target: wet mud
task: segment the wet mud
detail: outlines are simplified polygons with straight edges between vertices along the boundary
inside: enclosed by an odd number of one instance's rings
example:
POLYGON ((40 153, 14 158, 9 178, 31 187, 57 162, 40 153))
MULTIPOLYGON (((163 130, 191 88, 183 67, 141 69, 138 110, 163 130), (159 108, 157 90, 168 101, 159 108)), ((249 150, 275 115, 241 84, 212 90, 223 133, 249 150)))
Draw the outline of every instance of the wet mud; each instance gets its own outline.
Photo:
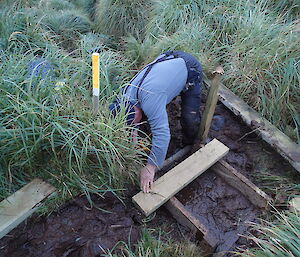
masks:
MULTIPOLYGON (((0 241, 0 257, 17 257, 21 256, 32 257, 40 256, 47 257, 75 257, 83 256, 90 257, 103 256, 107 249, 112 249, 118 241, 123 241, 132 245, 138 241, 143 224, 141 215, 131 202, 132 193, 123 202, 108 193, 103 199, 96 196, 91 197, 98 208, 91 208, 85 197, 78 197, 62 206, 60 210, 49 215, 40 217, 34 216, 19 226, 0 241)), ((246 222, 255 220, 260 212, 238 191, 229 186, 213 172, 208 170, 178 194, 180 200, 201 222, 207 226, 218 239, 220 243, 217 250, 221 251, 237 239, 238 234, 243 234, 247 229, 246 222)), ((222 105, 218 103, 209 136, 210 139, 216 138, 230 148, 229 153, 223 159, 247 177, 251 179, 254 174, 260 171, 258 161, 264 153, 271 157, 272 162, 264 162, 264 168, 275 174, 282 174, 291 169, 289 165, 234 115, 222 105)), ((180 120, 180 96, 168 105, 169 122, 172 136, 168 152, 169 157, 183 147, 180 120)), ((174 221, 164 208, 160 208, 155 216, 148 226, 165 230, 179 242, 182 237, 173 226, 174 221)), ((236 245, 240 246, 250 244, 240 238, 236 245)), ((205 106, 203 100, 201 107, 202 112, 205 106)), ((145 125, 145 132, 149 131, 145 125)))
MULTIPOLYGON (((254 243, 239 236, 242 234, 246 234, 249 227, 249 222, 256 221, 263 211, 257 208, 237 190, 233 188, 212 171, 209 169, 200 176, 176 195, 179 200, 210 232, 218 241, 217 252, 232 250, 236 247, 243 248, 250 247, 254 243)), ((254 181, 255 174, 265 170, 278 175, 286 173, 292 170, 291 166, 280 156, 245 124, 222 104, 218 102, 213 119, 207 142, 215 138, 230 148, 229 152, 223 159, 245 176, 254 181)), ((178 151, 178 145, 183 148, 182 141, 182 134, 180 122, 180 96, 169 105, 168 110, 170 126, 172 136, 168 154, 170 156, 178 151)), ((202 114, 205 106, 205 99, 200 106, 202 114)))
POLYGON ((11 257, 43 257, 76 257, 83 256, 88 257, 103 256, 108 249, 112 249, 117 242, 121 241, 133 244, 137 242, 141 229, 136 220, 139 214, 135 208, 129 203, 125 205, 112 195, 107 194, 105 198, 93 197, 93 201, 98 208, 91 208, 89 203, 85 197, 78 197, 61 207, 59 211, 47 216, 37 218, 33 217, 29 219, 28 223, 23 223, 15 229, 7 236, 0 241, 0 256, 11 257))
MULTIPOLYGON (((215 138, 230 148, 229 152, 223 159, 248 178, 252 178, 254 174, 262 169, 270 171, 273 174, 277 174, 277 175, 290 173, 294 171, 290 164, 287 162, 255 133, 255 129, 251 130, 240 118, 236 116, 221 103, 218 102, 213 118, 207 141, 209 141, 215 138), (260 165, 262 161, 263 165, 260 165)), ((181 101, 179 96, 170 103, 167 108, 169 119, 171 134, 171 141, 169 147, 167 157, 171 156, 184 146, 182 143, 182 134, 180 122, 180 115, 181 117, 180 106, 181 101)), ((205 107, 205 99, 203 99, 200 108, 202 114, 205 107)))
POLYGON ((233 245, 238 239, 240 234, 245 233, 248 227, 248 222, 253 222, 260 212, 255 206, 254 206, 237 190, 228 185, 217 175, 212 171, 208 170, 195 180, 187 187, 182 190, 176 196, 181 203, 207 228, 209 232, 218 242, 216 250, 217 252, 229 250, 233 246, 237 246, 237 244, 233 245))

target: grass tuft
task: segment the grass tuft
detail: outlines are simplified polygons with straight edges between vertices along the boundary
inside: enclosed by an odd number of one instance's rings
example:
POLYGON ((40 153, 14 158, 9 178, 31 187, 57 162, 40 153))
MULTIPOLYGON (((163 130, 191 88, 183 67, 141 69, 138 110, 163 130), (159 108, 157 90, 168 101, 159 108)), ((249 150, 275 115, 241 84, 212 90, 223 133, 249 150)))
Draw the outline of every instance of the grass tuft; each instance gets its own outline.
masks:
POLYGON ((188 257, 200 257, 204 256, 204 255, 201 249, 193 243, 188 241, 179 243, 173 240, 167 235, 160 231, 156 232, 150 229, 143 229, 141 238, 136 245, 132 247, 128 244, 124 242, 120 242, 116 245, 114 249, 108 252, 106 256, 113 257, 121 256, 136 257, 171 257, 175 256, 188 257), (118 254, 113 254, 117 250, 118 254))
POLYGON ((96 31, 100 33, 109 34, 119 37, 133 35, 138 38, 144 38, 144 28, 145 28, 148 16, 148 7, 150 2, 145 0, 141 1, 125 0, 100 0, 96 6, 95 22, 94 25, 96 31))
POLYGON ((247 250, 240 256, 249 257, 262 257, 285 256, 300 256, 300 219, 299 214, 291 212, 285 212, 279 213, 277 211, 276 220, 272 222, 264 221, 259 225, 257 224, 252 227, 259 232, 260 236, 259 237, 255 236, 250 237, 257 245, 259 247, 252 249, 247 250))

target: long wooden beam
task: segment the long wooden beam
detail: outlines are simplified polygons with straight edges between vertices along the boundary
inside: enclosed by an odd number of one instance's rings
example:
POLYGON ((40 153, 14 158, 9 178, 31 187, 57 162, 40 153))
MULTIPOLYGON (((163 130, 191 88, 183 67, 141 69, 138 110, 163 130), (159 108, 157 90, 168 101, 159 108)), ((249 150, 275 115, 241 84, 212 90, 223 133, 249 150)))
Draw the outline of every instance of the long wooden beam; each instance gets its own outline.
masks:
POLYGON ((178 222, 182 225, 190 229, 196 235, 197 239, 202 241, 202 245, 205 249, 205 253, 210 253, 214 252, 215 248, 216 248, 218 243, 218 239, 212 232, 208 230, 204 224, 203 224, 188 211, 183 205, 176 197, 173 197, 164 205, 167 209, 178 222))
POLYGON ((139 207, 146 216, 148 216, 162 205, 183 188, 205 171, 214 164, 220 159, 228 153, 229 148, 220 142, 218 140, 214 139, 202 148, 165 174, 153 183, 153 187, 151 193, 145 193, 141 192, 137 194, 132 198, 134 203, 139 207))
MULTIPOLYGON (((287 136, 268 121, 259 114, 253 109, 245 102, 233 93, 233 92, 223 85, 222 84, 219 90, 220 101, 237 116, 242 118, 243 121, 257 132, 262 138, 265 141, 290 163, 299 173, 300 171, 300 146, 295 143, 287 136)), ((204 82, 209 85, 210 84, 209 80, 204 82)))
POLYGON ((252 204, 260 208, 267 208, 272 201, 272 198, 270 197, 243 175, 226 162, 223 160, 221 160, 211 167, 211 169, 224 179, 229 185, 235 188, 241 192, 252 204))
POLYGON ((54 187, 39 179, 35 179, 4 200, 0 204, 0 239, 23 221, 33 213, 38 208, 38 204, 45 198, 55 191, 54 187))

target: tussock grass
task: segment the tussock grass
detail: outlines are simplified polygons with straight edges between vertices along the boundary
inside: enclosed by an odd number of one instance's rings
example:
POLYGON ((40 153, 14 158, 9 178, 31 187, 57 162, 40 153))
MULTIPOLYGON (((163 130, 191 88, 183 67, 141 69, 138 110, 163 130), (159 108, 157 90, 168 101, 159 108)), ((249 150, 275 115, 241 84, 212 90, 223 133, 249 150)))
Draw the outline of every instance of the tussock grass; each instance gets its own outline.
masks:
POLYGON ((261 225, 253 225, 254 229, 259 232, 260 236, 259 237, 255 236, 249 237, 259 246, 254 249, 250 249, 241 254, 241 256, 254 257, 263 257, 284 256, 288 256, 295 257, 300 255, 300 219, 299 214, 291 212, 277 212, 276 216, 276 220, 272 222, 267 221, 263 221, 261 225))
POLYGON ((147 32, 156 36, 163 34, 168 34, 173 33, 178 30, 178 28, 185 24, 189 23, 190 21, 195 20, 201 18, 199 5, 199 1, 195 0, 186 0, 182 1, 178 0, 168 0, 164 1, 154 1, 154 4, 151 10, 151 17, 147 26, 147 32))
POLYGON ((93 21, 95 17, 95 12, 97 0, 72 0, 72 2, 77 8, 82 10, 86 12, 93 21))
POLYGON ((266 2, 268 2, 269 8, 277 12, 278 14, 283 15, 288 19, 286 20, 295 20, 300 18, 300 5, 299 1, 295 0, 270 0, 266 2))
POLYGON ((136 257, 171 257, 175 256, 190 257, 199 257, 204 256, 200 248, 193 243, 188 241, 179 243, 174 241, 168 236, 164 233, 160 231, 158 233, 153 230, 149 229, 143 229, 141 238, 137 244, 133 247, 128 244, 124 242, 120 242, 114 247, 120 251, 120 253, 116 254, 113 253, 115 249, 108 252, 106 256, 113 257, 121 256, 136 257))
POLYGON ((90 63, 85 63, 84 58, 80 61, 56 51, 42 57, 51 62, 51 70, 42 76, 42 72, 35 76, 28 73, 28 63, 36 58, 33 54, 3 55, 0 67, 0 73, 2 77, 0 88, 0 145, 1 181, 0 194, 2 199, 26 181, 38 176, 47 180, 58 188, 60 199, 68 198, 80 192, 84 193, 89 197, 90 193, 103 193, 107 191, 118 191, 128 182, 132 183, 136 177, 137 153, 130 139, 130 131, 125 125, 124 109, 117 118, 112 118, 107 107, 110 101, 113 83, 121 83, 122 77, 116 78, 114 71, 119 70, 112 61, 117 56, 111 51, 101 51, 101 59, 109 64, 103 68, 101 76, 103 77, 100 104, 101 108, 97 117, 91 114, 90 88, 91 83, 87 69, 91 69, 90 63), (57 82, 62 82, 62 86, 58 86, 57 82))
POLYGON ((4 50, 19 51, 21 47, 25 51, 35 49, 43 49, 50 46, 50 45, 54 45, 52 39, 49 34, 42 30, 40 23, 40 19, 37 18, 37 13, 35 9, 23 9, 18 8, 15 4, 11 7, 7 7, 0 10, 0 32, 1 36, 0 41, 0 49, 4 50))
POLYGON ((283 25, 281 20, 275 20, 266 15, 265 13, 249 11, 248 15, 241 18, 238 31, 233 44, 228 47, 228 54, 223 55, 226 72, 225 84, 242 97, 264 116, 274 124, 284 130, 285 126, 290 125, 297 128, 299 127, 299 117, 296 110, 299 106, 298 94, 299 86, 299 64, 297 56, 300 56, 300 52, 298 46, 300 42, 299 36, 294 32, 295 24, 283 25))
POLYGON ((117 37, 132 35, 139 38, 143 38, 143 32, 147 22, 148 14, 148 8, 150 1, 142 0, 144 1, 122 0, 102 0, 97 3, 96 8, 94 27, 97 32, 107 34, 113 35, 117 37))
POLYGON ((214 54, 212 50, 216 42, 214 40, 214 32, 204 23, 195 21, 180 27, 177 32, 171 35, 164 35, 155 39, 150 37, 141 42, 133 37, 126 38, 125 53, 135 63, 139 66, 139 64, 144 64, 152 60, 164 51, 171 50, 180 50, 188 52, 197 57, 204 67, 205 72, 208 72, 212 70, 217 62, 217 55, 214 54))
POLYGON ((52 9, 58 11, 66 10, 70 10, 75 8, 75 5, 71 2, 67 0, 41 0, 40 2, 39 0, 38 6, 39 8, 43 8, 47 10, 51 10, 52 9))
POLYGON ((84 34, 91 31, 91 23, 88 17, 83 13, 74 9, 75 10, 52 11, 42 18, 43 27, 51 32, 55 38, 56 42, 63 47, 67 48, 71 48, 75 47, 73 41, 79 38, 80 34, 84 34))
POLYGON ((138 68, 144 65, 153 60, 155 54, 153 53, 153 49, 156 40, 151 39, 153 38, 148 37, 143 40, 138 39, 133 36, 129 36, 124 39, 125 44, 123 45, 125 46, 124 53, 129 60, 131 61, 132 65, 138 68))

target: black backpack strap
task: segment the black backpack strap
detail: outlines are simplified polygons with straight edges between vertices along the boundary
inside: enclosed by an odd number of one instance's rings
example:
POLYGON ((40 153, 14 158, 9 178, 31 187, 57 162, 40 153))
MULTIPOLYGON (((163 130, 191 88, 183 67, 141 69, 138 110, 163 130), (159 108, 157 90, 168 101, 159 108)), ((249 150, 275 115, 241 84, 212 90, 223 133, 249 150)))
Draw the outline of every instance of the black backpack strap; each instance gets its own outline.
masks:
POLYGON ((172 54, 172 52, 174 51, 166 51, 168 52, 164 52, 165 56, 162 57, 158 59, 152 63, 147 66, 147 69, 143 76, 139 82, 137 86, 136 98, 138 99, 139 95, 139 91, 142 84, 144 80, 151 70, 154 65, 161 62, 168 60, 174 59, 178 57, 172 54), (172 58, 168 58, 171 56, 172 55, 172 58))

